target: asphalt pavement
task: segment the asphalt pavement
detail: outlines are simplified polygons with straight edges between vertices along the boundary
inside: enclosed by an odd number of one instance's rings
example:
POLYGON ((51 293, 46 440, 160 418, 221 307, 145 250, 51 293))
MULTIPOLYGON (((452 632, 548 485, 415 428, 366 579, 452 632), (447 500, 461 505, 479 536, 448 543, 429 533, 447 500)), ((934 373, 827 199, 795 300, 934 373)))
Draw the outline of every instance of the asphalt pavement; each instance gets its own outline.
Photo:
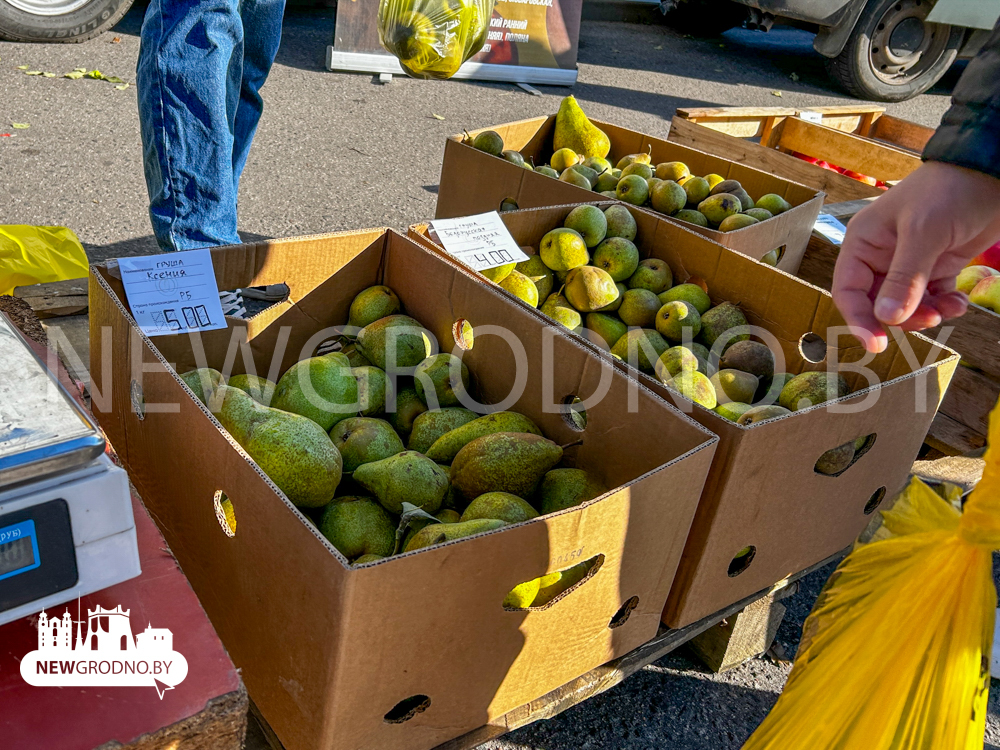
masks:
MULTIPOLYGON (((422 81, 398 78, 382 86, 370 75, 329 73, 322 62, 334 28, 332 10, 294 10, 286 18, 282 48, 264 92, 265 112, 240 188, 240 229, 248 236, 280 237, 375 226, 402 227, 433 216, 444 138, 462 130, 553 113, 570 89, 543 86, 540 98, 509 84, 422 81)), ((122 90, 107 81, 26 75, 18 66, 59 75, 82 66, 133 83, 142 10, 134 8, 114 30, 82 45, 31 45, 0 42, 0 135, 0 178, 0 223, 67 225, 77 231, 93 260, 155 251, 147 218, 134 84, 122 90)), ((661 25, 585 21, 582 27, 578 84, 571 90, 590 116, 663 137, 678 106, 815 106, 853 102, 831 84, 806 32, 780 27, 767 34, 736 30, 714 38, 686 37, 661 25)), ((492 750, 563 750, 606 749, 737 750, 764 717, 783 687, 790 666, 761 657, 721 676, 709 674, 683 648, 609 691, 551 720, 532 725, 485 745, 492 750)), ((791 658, 804 620, 832 567, 805 578, 800 592, 786 602, 789 611, 777 638, 791 658)), ((937 126, 960 70, 956 69, 928 94, 887 108, 890 113, 929 126, 937 126)), ((991 696, 987 749, 1000 750, 998 698, 991 696)))

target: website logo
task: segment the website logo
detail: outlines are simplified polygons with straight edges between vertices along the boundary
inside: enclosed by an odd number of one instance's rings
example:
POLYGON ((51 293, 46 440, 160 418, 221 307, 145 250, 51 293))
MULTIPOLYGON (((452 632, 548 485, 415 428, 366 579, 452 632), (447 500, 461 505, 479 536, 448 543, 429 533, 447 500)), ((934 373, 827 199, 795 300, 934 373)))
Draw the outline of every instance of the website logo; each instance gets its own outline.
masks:
POLYGON ((134 637, 130 621, 130 610, 122 610, 121 605, 109 610, 98 605, 94 610, 89 610, 86 625, 80 620, 73 621, 68 609, 61 618, 50 617, 43 611, 38 618, 38 648, 25 656, 20 663, 21 677, 32 686, 154 686, 161 701, 165 691, 173 689, 187 677, 188 665, 184 656, 173 650, 173 635, 169 629, 148 627, 134 637))

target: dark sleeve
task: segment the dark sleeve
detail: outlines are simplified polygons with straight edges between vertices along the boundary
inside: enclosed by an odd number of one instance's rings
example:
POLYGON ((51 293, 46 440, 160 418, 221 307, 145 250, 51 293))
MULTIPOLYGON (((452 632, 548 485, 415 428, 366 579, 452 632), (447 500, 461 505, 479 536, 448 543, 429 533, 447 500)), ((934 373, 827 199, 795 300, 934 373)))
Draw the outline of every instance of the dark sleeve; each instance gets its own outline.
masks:
POLYGON ((969 64, 955 87, 951 106, 943 116, 940 126, 925 147, 923 158, 962 166, 1000 178, 1000 24, 998 24, 986 44, 969 64))

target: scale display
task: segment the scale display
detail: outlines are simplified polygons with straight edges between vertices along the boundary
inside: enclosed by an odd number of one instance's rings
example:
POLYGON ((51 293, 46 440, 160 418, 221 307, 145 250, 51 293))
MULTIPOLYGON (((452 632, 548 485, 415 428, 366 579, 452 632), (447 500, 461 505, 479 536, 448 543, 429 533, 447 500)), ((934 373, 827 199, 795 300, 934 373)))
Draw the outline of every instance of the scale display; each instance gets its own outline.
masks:
POLYGON ((0 581, 38 568, 41 564, 34 521, 28 520, 17 524, 0 528, 0 581))

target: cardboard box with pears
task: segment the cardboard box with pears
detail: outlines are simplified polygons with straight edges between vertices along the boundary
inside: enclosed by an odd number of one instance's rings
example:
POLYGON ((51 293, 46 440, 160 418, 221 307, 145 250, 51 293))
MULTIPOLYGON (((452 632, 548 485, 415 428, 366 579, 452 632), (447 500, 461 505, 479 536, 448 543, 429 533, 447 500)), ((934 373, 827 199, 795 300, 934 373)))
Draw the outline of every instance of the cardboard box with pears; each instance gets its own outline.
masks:
MULTIPOLYGON (((670 627, 684 627, 760 591, 848 547, 865 527, 881 501, 902 487, 957 364, 957 354, 916 333, 900 334, 881 355, 867 355, 847 330, 828 293, 783 272, 729 250, 676 224, 630 206, 631 223, 621 214, 612 223, 634 233, 635 255, 625 273, 636 272, 615 287, 615 277, 592 283, 586 273, 561 279, 552 271, 529 277, 550 284, 558 302, 544 311, 579 328, 580 338, 599 352, 611 348, 623 370, 688 413, 720 438, 720 444, 662 620, 670 627), (770 375, 829 371, 837 392, 803 401, 792 392, 810 375, 785 392, 771 389, 770 375), (618 298, 597 317, 574 308, 608 301, 586 297, 596 289, 618 298), (757 404, 779 400, 778 418, 756 410, 742 418, 743 400, 757 404), (719 331, 746 322, 755 328, 730 340, 719 331), (633 344, 632 334, 647 335, 653 353, 633 344), (744 338, 757 344, 741 344, 739 357, 726 345, 744 338), (754 385, 746 395, 737 395, 747 379, 754 385), (684 303, 696 309, 677 317, 684 303), (675 388, 700 400, 695 404, 675 388), (633 356, 640 368, 625 364, 633 356), (724 317, 736 321, 719 326, 724 317)), ((563 228, 571 212, 586 213, 579 205, 506 212, 501 217, 517 243, 533 253, 551 231, 563 228)), ((618 250, 581 236, 582 258, 589 252, 593 267, 612 268, 618 250)), ((426 224, 411 227, 411 236, 444 254, 428 237, 426 224)), ((532 261, 543 260, 562 251, 552 242, 532 261)), ((593 206, 622 214, 622 204, 602 203, 593 206)), ((555 326, 553 318, 533 308, 543 325, 555 326)))
POLYGON ((338 747, 425 750, 473 730, 649 640, 656 634, 718 438, 564 332, 545 329, 531 312, 476 277, 390 230, 371 230, 218 248, 211 251, 219 289, 286 283, 291 297, 247 320, 229 318, 226 329, 146 338, 135 326, 115 263, 93 266, 90 285, 94 411, 240 670, 251 696, 288 750, 338 747), (251 456, 257 444, 222 428, 226 406, 210 411, 177 374, 204 367, 276 377, 335 335, 331 327, 345 324, 355 295, 374 285, 386 285, 398 295, 404 313, 426 328, 444 352, 460 355, 470 374, 469 392, 489 411, 506 408, 528 417, 563 452, 562 466, 584 468, 609 490, 586 503, 483 533, 353 566, 316 526, 316 509, 298 508, 251 456), (574 584, 546 603, 514 606, 508 596, 525 581, 584 565, 574 584))
MULTIPOLYGON (((642 209, 672 223, 677 223, 736 251, 758 260, 777 250, 777 266, 793 274, 797 271, 823 201, 822 192, 727 159, 638 132, 606 123, 590 121, 608 135, 610 146, 608 159, 613 166, 629 154, 648 154, 652 166, 667 162, 683 162, 695 176, 717 175, 725 180, 736 180, 754 200, 768 194, 780 196, 792 207, 771 218, 752 225, 726 232, 685 222, 647 208, 642 209)), ((452 218, 501 209, 505 201, 521 209, 587 202, 601 199, 595 191, 523 167, 475 148, 469 143, 485 129, 451 137, 446 141, 435 218, 452 218)), ((548 164, 553 155, 553 138, 556 116, 549 116, 489 127, 501 136, 504 148, 519 152, 525 161, 537 165, 548 164)))

